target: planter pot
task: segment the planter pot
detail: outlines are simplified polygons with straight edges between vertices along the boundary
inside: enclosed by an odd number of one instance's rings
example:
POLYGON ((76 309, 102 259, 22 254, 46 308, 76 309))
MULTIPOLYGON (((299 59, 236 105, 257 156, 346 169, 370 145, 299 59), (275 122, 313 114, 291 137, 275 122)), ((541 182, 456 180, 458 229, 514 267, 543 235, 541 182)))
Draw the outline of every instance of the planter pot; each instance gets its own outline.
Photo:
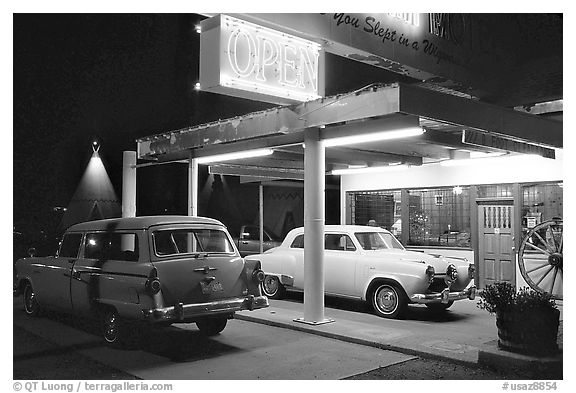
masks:
POLYGON ((523 312, 514 311, 497 313, 496 322, 498 330, 498 346, 505 350, 532 355, 551 355, 558 352, 557 336, 558 332, 560 311, 556 309, 534 309, 523 312))

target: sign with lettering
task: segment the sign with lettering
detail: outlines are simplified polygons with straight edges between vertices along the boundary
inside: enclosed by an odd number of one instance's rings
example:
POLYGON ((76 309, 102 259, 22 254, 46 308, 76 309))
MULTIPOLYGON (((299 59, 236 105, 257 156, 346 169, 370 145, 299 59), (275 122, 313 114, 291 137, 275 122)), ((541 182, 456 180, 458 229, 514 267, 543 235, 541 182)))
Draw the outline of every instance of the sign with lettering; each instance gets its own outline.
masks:
POLYGON ((279 104, 287 104, 312 100, 319 98, 319 90, 322 82, 319 73, 321 57, 321 46, 317 43, 277 31, 226 15, 219 15, 201 22, 200 82, 202 90, 279 104))
POLYGON ((463 143, 477 146, 488 147, 514 152, 526 154, 536 154, 546 158, 555 159, 555 151, 556 150, 537 145, 505 138, 491 134, 470 130, 464 130, 462 137, 462 141, 463 143))
POLYGON ((345 13, 299 14, 295 13, 273 14, 258 13, 254 14, 234 14, 252 22, 268 26, 281 31, 297 32, 304 37, 316 37, 327 43, 324 48, 327 52, 385 69, 420 80, 425 80, 438 85, 481 97, 485 94, 500 90, 507 71, 513 71, 516 64, 507 43, 514 42, 514 28, 504 29, 497 34, 491 30, 490 16, 477 14, 437 13, 345 13))

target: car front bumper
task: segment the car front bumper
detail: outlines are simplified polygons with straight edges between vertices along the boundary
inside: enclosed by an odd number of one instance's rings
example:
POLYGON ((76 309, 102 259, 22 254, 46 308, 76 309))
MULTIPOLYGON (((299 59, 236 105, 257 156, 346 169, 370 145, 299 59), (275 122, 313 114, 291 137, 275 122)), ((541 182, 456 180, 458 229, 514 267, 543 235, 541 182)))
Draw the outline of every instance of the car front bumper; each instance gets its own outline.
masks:
POLYGON ((173 306, 148 310, 143 310, 145 319, 151 322, 166 322, 191 321, 205 317, 233 314, 234 312, 246 310, 252 310, 269 307, 268 298, 264 296, 256 296, 250 295, 250 296, 220 300, 211 302, 187 304, 179 303, 173 306))
POLYGON ((447 303, 451 301, 466 299, 474 300, 476 295, 476 286, 471 286, 464 290, 451 293, 449 289, 444 289, 441 293, 425 294, 415 294, 410 297, 410 300, 414 303, 424 304, 437 303, 447 303))

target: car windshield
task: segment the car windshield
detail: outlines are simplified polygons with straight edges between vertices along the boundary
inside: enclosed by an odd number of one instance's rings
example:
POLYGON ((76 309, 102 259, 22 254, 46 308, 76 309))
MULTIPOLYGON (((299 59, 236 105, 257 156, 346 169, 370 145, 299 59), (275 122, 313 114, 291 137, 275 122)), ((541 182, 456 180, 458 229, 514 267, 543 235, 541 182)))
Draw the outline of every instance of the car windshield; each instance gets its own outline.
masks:
POLYGON ((385 232, 356 232, 355 236, 360 244, 364 250, 376 250, 395 249, 399 249, 404 250, 404 248, 393 235, 385 232))
POLYGON ((198 253, 233 253, 234 250, 225 232, 220 230, 204 229, 170 229, 168 230, 158 230, 153 233, 154 247, 156 254, 160 256, 181 254, 198 253))

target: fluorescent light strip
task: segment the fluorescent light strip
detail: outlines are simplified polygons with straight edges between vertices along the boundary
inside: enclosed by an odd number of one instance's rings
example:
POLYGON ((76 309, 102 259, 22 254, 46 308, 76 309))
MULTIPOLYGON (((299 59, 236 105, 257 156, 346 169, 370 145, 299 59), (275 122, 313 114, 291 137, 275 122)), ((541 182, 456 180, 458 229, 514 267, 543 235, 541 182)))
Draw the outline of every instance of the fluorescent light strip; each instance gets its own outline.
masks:
POLYGON ((347 175, 369 173, 376 173, 387 172, 400 171, 408 169, 408 165, 394 165, 392 166, 384 166, 370 167, 356 168, 340 169, 332 170, 331 173, 333 175, 347 175))
POLYGON ((323 143, 325 147, 332 147, 336 146, 349 145, 372 142, 404 138, 421 135, 426 131, 422 128, 418 127, 413 127, 404 129, 403 129, 358 135, 353 135, 328 139, 324 139, 323 143))
POLYGON ((479 165, 477 166, 486 165, 492 165, 518 163, 523 163, 528 164, 533 163, 535 159, 544 158, 540 156, 532 154, 525 155, 503 156, 482 158, 460 159, 448 160, 440 162, 440 165, 445 167, 468 166, 479 165))
POLYGON ((258 149, 256 150, 252 150, 236 152, 210 156, 202 157, 198 158, 198 164, 204 164, 216 162, 230 161, 233 160, 253 158, 267 156, 273 154, 273 149, 258 149))

